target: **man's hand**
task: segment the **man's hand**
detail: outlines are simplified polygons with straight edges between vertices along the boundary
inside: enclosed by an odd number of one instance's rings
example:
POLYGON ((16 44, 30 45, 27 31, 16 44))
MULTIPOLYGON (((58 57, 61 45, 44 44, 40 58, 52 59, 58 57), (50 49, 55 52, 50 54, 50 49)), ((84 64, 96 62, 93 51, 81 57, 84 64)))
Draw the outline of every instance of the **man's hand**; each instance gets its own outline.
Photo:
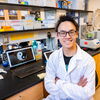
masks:
POLYGON ((86 86, 87 82, 88 82, 86 77, 85 79, 84 76, 82 76, 77 84, 78 85, 83 87, 86 86))

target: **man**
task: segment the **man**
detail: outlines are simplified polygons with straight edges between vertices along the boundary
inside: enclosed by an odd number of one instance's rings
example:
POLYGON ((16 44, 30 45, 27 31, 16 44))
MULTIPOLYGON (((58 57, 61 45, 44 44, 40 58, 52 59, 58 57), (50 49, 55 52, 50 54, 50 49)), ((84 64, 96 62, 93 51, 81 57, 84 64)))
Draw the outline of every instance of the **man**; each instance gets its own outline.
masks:
POLYGON ((79 28, 77 23, 76 23, 74 19, 68 16, 61 16, 60 19, 59 19, 56 27, 57 37, 59 40, 62 46, 63 47, 58 50, 54 51, 50 56, 46 66, 46 72, 45 83, 45 87, 49 94, 51 94, 44 100, 91 100, 95 92, 95 64, 94 60, 89 54, 84 51, 77 45, 76 40, 78 37, 78 32, 79 28))
POLYGON ((46 40, 47 50, 55 50, 56 48, 55 42, 55 38, 52 37, 51 32, 47 32, 47 39, 46 40))

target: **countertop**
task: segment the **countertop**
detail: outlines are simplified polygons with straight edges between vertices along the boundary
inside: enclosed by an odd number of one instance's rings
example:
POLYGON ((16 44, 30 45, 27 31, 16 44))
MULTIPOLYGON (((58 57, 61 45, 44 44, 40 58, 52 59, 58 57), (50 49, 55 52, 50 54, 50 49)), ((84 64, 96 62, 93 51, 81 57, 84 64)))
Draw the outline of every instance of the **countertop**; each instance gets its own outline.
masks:
MULTIPOLYGON (((8 71, 7 74, 3 74, 4 78, 3 80, 0 80, 0 100, 4 100, 4 99, 16 94, 28 88, 33 86, 42 81, 43 81, 43 79, 39 79, 39 77, 37 75, 41 73, 42 73, 46 72, 44 71, 45 70, 41 71, 35 74, 30 75, 24 78, 22 78, 22 79, 15 76, 13 74, 11 71, 8 71)), ((42 59, 41 61, 41 65, 39 60, 39 62, 36 62, 38 65, 39 63, 41 67, 42 63, 42 59)))
MULTIPOLYGON (((30 87, 31 87, 40 82, 44 80, 43 79, 39 79, 39 76, 38 78, 37 74, 45 72, 45 70, 41 71, 39 73, 33 74, 29 76, 22 79, 19 78, 13 75, 11 71, 7 71, 9 72, 7 74, 3 74, 4 78, 3 80, 0 80, 0 100, 4 100, 4 99, 16 94, 30 87)), ((99 53, 100 53, 100 49, 95 50, 91 50, 89 49, 85 51, 87 52, 91 55, 93 56, 99 53)), ((40 62, 36 62, 36 63, 41 65, 40 66, 42 65, 42 60, 40 62)))
POLYGON ((95 56, 95 55, 100 53, 100 48, 99 48, 95 50, 89 49, 83 51, 85 51, 91 55, 91 56, 95 56))

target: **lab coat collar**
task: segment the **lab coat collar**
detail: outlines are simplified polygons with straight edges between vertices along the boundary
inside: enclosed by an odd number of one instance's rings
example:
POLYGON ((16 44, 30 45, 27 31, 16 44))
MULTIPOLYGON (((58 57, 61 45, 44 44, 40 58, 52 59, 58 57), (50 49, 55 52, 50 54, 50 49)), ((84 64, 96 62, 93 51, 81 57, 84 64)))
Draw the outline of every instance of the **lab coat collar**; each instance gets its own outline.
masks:
POLYGON ((82 49, 77 45, 77 51, 75 55, 73 57, 77 60, 81 60, 82 58, 82 51, 81 53, 82 49))
MULTIPOLYGON (((82 49, 77 45, 77 49, 76 53, 73 57, 77 60, 81 60, 82 58, 82 52, 81 54, 82 49)), ((58 56, 62 57, 63 53, 63 51, 61 47, 60 50, 60 55, 58 56)))
MULTIPOLYGON (((77 66, 77 61, 82 59, 82 56, 81 49, 77 44, 77 51, 75 55, 71 58, 69 65, 68 74, 74 70, 77 66)), ((63 67, 66 73, 65 61, 64 63, 63 51, 61 47, 60 50, 59 56, 60 60, 59 63, 62 67, 62 69, 63 67)))

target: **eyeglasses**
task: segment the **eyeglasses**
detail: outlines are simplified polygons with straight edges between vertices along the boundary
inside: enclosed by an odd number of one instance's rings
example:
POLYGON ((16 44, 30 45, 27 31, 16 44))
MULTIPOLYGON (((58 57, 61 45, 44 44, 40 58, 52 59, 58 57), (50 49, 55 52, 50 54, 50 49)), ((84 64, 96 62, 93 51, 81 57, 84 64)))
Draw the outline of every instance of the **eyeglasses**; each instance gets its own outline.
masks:
POLYGON ((67 32, 66 31, 57 32, 61 37, 65 37, 67 34, 68 33, 69 36, 74 36, 75 35, 77 31, 73 30, 71 30, 67 32))

